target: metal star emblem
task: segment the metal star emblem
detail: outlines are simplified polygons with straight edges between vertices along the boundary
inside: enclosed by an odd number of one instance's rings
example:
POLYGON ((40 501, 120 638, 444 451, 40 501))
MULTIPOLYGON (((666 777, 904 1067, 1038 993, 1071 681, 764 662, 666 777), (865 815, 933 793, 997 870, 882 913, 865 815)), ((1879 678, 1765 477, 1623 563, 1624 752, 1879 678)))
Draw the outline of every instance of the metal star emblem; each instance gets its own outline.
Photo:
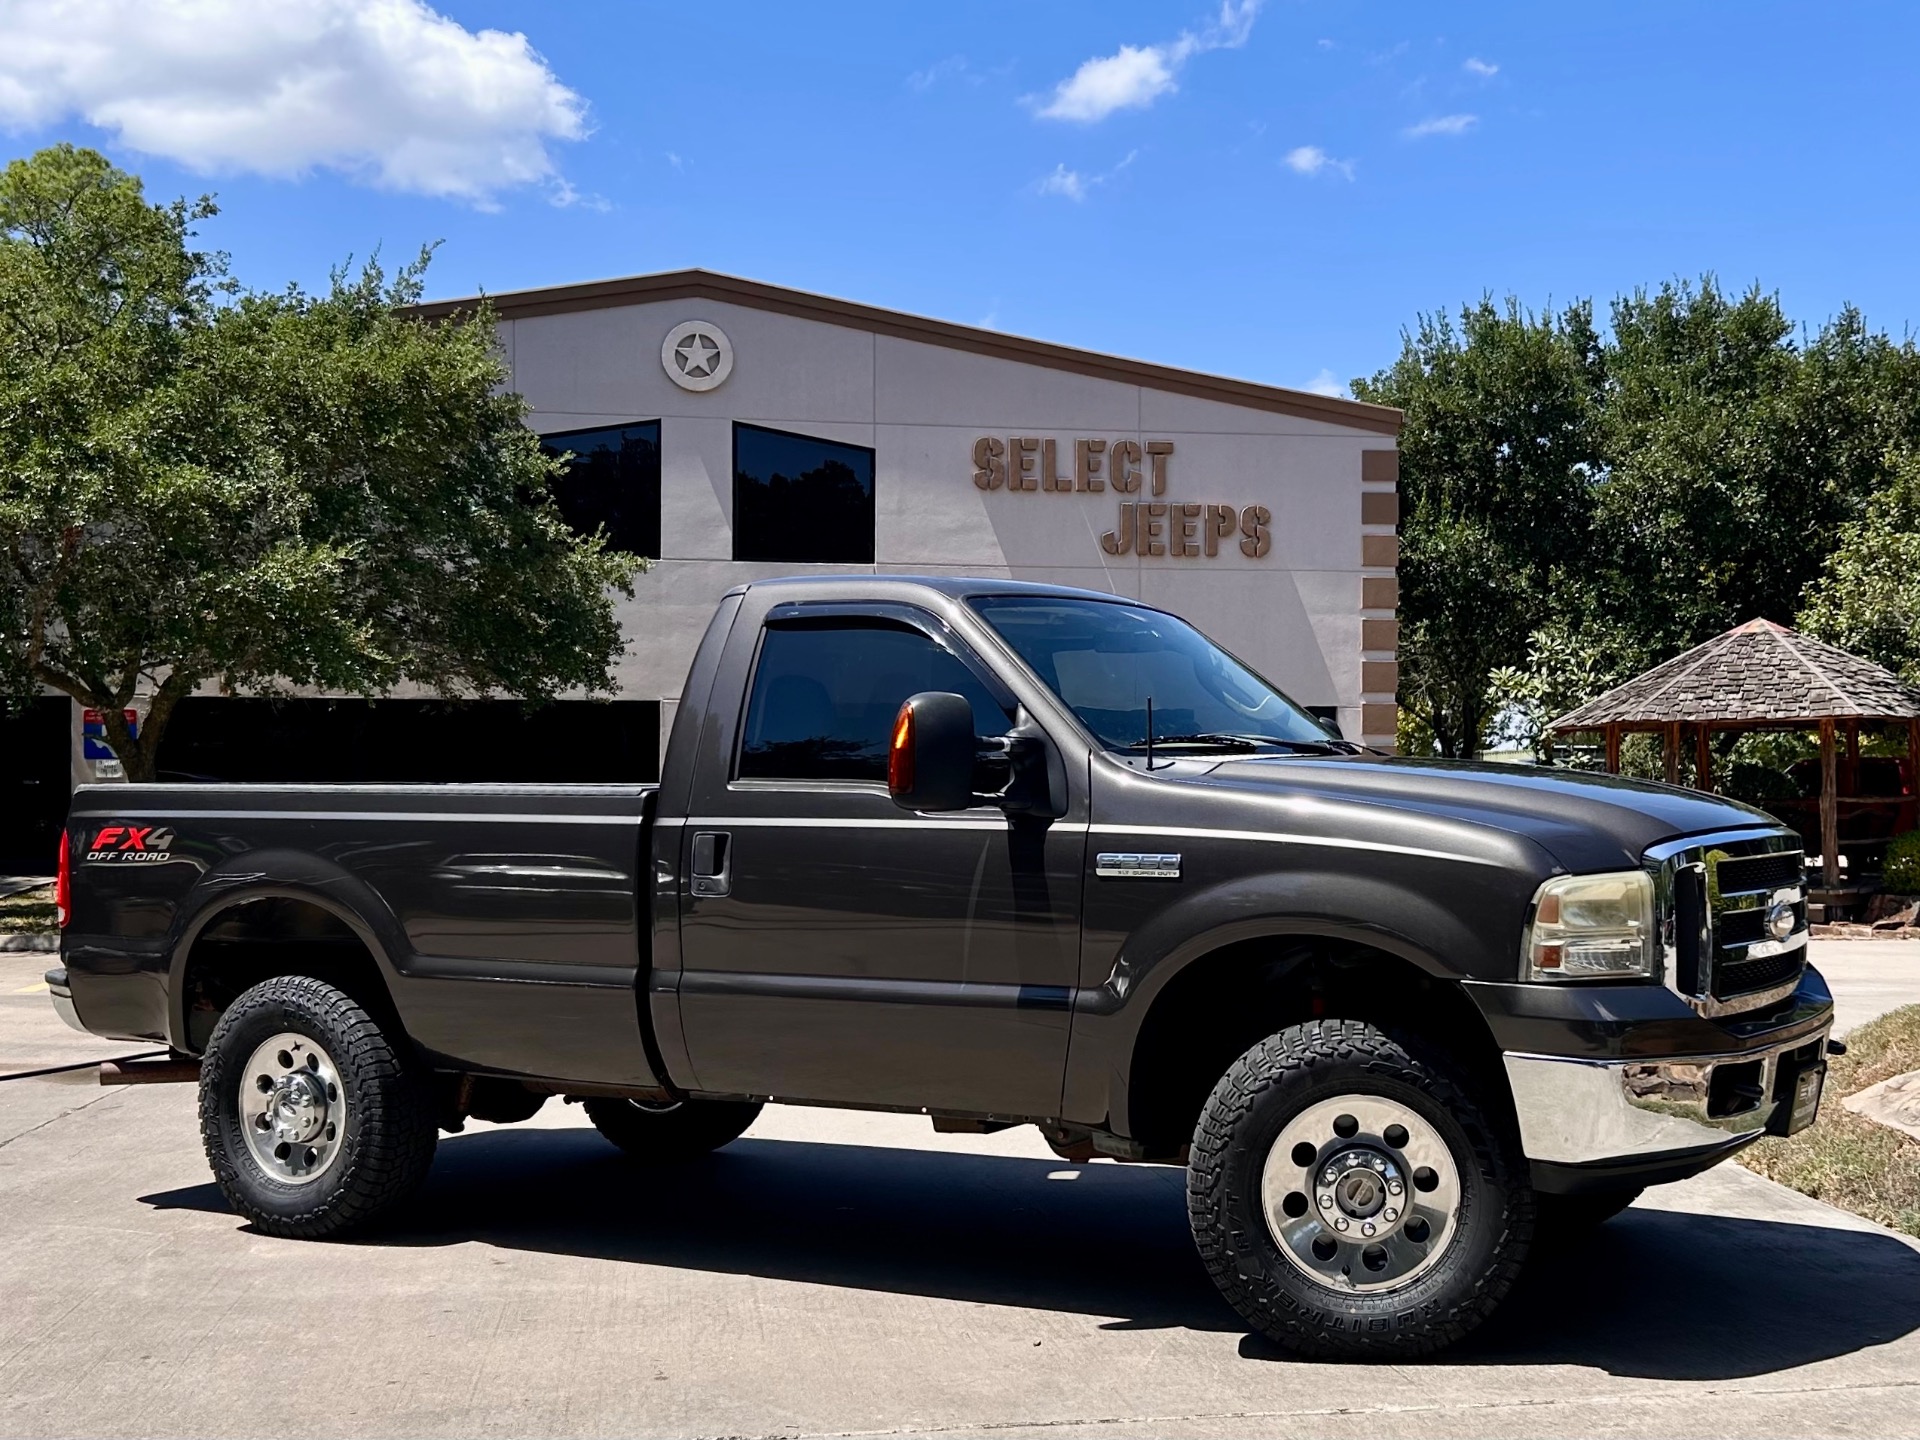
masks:
POLYGON ((676 363, 681 372, 692 378, 706 378, 712 375, 720 353, 718 346, 706 335, 697 332, 684 338, 675 348, 676 363))

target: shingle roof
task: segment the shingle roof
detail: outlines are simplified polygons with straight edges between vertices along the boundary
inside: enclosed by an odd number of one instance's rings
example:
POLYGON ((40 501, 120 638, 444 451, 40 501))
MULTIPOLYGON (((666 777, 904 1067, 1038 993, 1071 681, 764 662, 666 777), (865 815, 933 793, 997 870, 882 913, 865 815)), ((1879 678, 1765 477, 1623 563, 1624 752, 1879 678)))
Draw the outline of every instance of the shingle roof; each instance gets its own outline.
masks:
POLYGON ((1826 718, 1900 719, 1920 716, 1920 692, 1879 665, 1769 621, 1755 619, 1703 643, 1551 721, 1552 731, 1599 729, 1607 725, 1663 722, 1708 723, 1811 720, 1826 718))

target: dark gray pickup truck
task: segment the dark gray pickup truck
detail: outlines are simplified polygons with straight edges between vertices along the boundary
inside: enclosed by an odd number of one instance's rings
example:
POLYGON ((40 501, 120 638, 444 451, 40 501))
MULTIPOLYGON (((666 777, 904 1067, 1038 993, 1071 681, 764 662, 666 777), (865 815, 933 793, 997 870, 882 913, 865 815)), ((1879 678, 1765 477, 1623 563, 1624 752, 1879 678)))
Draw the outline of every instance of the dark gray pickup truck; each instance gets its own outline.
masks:
POLYGON ((408 1195, 430 1166, 439 1129, 528 1118, 552 1095, 580 1099, 605 1137, 644 1162, 684 1160, 735 1140, 769 1101, 911 1111, 952 1132, 1033 1123, 1061 1156, 1186 1165, 1192 1228, 1206 1269, 1248 1322, 1285 1346, 1316 1355, 1414 1355, 1456 1340, 1501 1301, 1539 1230, 1604 1220, 1649 1184, 1685 1177, 1817 1114, 1833 1006, 1807 954, 1801 842, 1763 813, 1695 792, 1562 771, 1387 757, 1342 740, 1176 616, 1109 596, 1002 581, 860 577, 758 582, 725 595, 684 685, 658 787, 100 785, 76 793, 62 859, 63 963, 48 979, 65 1016, 96 1034, 166 1042, 171 1074, 198 1077, 202 1131, 213 1171, 234 1207, 267 1234, 318 1237, 370 1222, 408 1195))

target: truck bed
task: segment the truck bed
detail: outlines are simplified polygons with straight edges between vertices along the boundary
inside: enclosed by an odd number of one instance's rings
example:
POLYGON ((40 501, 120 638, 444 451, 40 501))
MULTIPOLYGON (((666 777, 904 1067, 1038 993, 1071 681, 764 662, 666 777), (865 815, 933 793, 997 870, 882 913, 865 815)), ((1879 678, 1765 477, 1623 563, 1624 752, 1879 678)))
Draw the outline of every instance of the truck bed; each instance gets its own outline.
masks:
POLYGON ((196 990, 191 971, 204 960, 243 965, 248 943, 297 937, 348 964, 377 965, 409 1034, 439 1063, 464 1070, 632 1085, 657 1084, 640 1011, 650 949, 650 898, 641 892, 655 785, 164 785, 89 785, 76 792, 70 823, 74 910, 62 948, 79 1017, 97 1031, 200 1052, 215 1011, 196 990))

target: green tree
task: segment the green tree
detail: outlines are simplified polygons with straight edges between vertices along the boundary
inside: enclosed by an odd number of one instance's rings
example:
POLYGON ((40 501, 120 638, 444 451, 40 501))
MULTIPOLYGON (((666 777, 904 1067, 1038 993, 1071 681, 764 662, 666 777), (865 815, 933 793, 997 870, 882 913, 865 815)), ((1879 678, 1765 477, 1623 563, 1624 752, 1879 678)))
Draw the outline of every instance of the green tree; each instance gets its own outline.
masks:
POLYGON ((62 145, 9 165, 0 177, 0 693, 19 699, 47 686, 105 712, 108 740, 133 779, 150 779, 170 715, 202 683, 255 692, 303 685, 376 696, 409 681, 443 693, 549 698, 564 688, 604 689, 622 645, 611 592, 630 593, 636 563, 570 533, 550 499, 555 467, 523 424, 524 403, 507 392, 487 312, 444 326, 409 319, 427 256, 389 281, 376 264, 336 274, 327 293, 237 294, 220 256, 192 249, 193 226, 216 213, 211 201, 149 205, 138 181, 90 151, 62 145), (121 716, 138 693, 152 698, 137 741, 121 716))
POLYGON ((1911 684, 1920 685, 1920 452, 1909 452, 1896 461, 1892 482, 1869 502, 1865 517, 1842 528, 1838 545, 1807 590, 1797 624, 1811 635, 1884 664, 1911 684))
POLYGON ((1802 589, 1818 571, 1841 525, 1858 517, 1869 495, 1887 479, 1888 444, 1912 436, 1914 386, 1920 374, 1913 348, 1868 332, 1857 311, 1847 310, 1801 344, 1775 296, 1755 290, 1730 298, 1708 276, 1697 286, 1672 283, 1614 301, 1608 347, 1608 380, 1593 518, 1595 566, 1582 609, 1609 617, 1632 637, 1635 667, 1650 664, 1756 615, 1788 622, 1802 589))
POLYGON ((1525 663, 1528 641, 1564 572, 1580 569, 1588 537, 1595 430, 1605 378, 1604 356, 1588 304, 1536 317, 1511 299, 1503 307, 1487 299, 1461 311, 1458 329, 1447 315, 1421 316, 1393 366, 1353 386, 1358 398, 1402 408, 1407 418, 1400 445, 1402 509, 1400 701, 1445 755, 1470 755, 1480 748, 1492 715, 1489 679, 1499 669, 1525 663))

